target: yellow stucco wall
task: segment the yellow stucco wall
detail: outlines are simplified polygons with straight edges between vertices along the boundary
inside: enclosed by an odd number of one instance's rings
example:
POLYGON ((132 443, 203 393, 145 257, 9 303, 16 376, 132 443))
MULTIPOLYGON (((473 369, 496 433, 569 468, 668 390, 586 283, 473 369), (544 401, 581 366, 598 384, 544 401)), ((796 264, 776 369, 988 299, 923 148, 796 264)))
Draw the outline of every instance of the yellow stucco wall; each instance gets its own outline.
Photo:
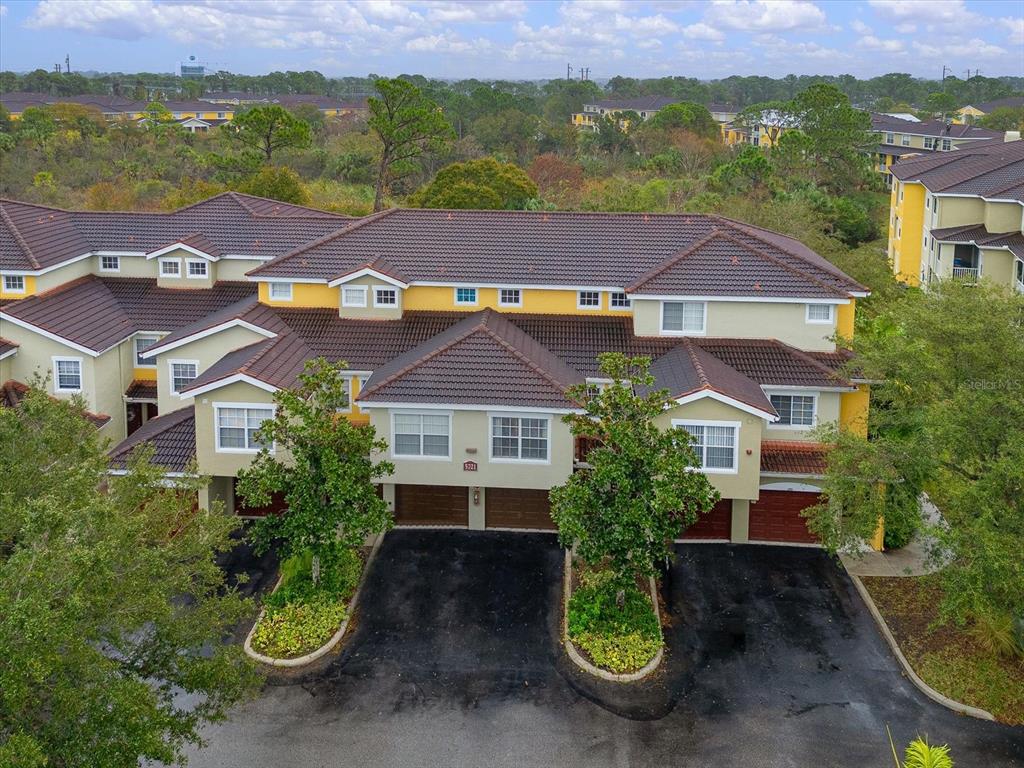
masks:
POLYGON ((0 299, 21 299, 35 294, 37 290, 37 279, 33 276, 24 276, 24 280, 25 288, 24 292, 4 292, 4 281, 0 278, 0 299))
POLYGON ((896 220, 900 221, 899 236, 896 231, 890 233, 893 246, 893 260, 894 272, 897 278, 911 285, 917 285, 919 281, 922 253, 921 249, 922 229, 924 221, 924 211, 925 189, 920 183, 895 182, 893 186, 893 196, 891 204, 895 206, 896 220), (903 193, 901 200, 899 195, 901 189, 903 193))
POLYGON ((856 299, 851 299, 849 304, 841 305, 837 305, 836 318, 836 330, 838 334, 845 338, 852 338, 854 334, 856 306, 856 299))
POLYGON ((846 392, 841 394, 840 407, 840 424, 842 428, 863 437, 867 437, 867 424, 870 394, 870 385, 860 384, 855 392, 846 392))
POLYGON ((339 308, 339 289, 330 287, 325 284, 310 284, 296 283, 292 284, 293 300, 270 300, 269 282, 259 282, 259 302, 272 306, 306 308, 316 307, 339 308))

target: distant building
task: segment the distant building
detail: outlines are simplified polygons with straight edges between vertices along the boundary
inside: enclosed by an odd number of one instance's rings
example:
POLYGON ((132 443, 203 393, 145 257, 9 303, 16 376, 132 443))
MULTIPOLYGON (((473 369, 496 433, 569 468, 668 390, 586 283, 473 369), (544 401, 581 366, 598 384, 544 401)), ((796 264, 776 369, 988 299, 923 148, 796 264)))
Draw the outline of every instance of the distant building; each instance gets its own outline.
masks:
POLYGON ((195 55, 189 57, 188 62, 182 62, 179 66, 180 76, 184 79, 197 79, 201 80, 205 77, 206 73, 205 65, 197 61, 195 55))
POLYGON ((974 126, 931 120, 914 122, 880 113, 871 113, 872 130, 879 134, 880 142, 874 154, 874 164, 877 171, 888 176, 887 183, 891 183, 890 166, 900 158, 911 155, 950 151, 976 141, 1001 138, 1003 133, 974 126))
POLYGON ((1000 108, 1020 108, 1024 107, 1024 96, 1013 96, 973 105, 967 105, 958 110, 955 122, 968 124, 972 124, 981 118, 1000 108))
MULTIPOLYGON (((685 100, 671 97, 657 96, 646 96, 634 98, 613 98, 583 105, 583 112, 572 114, 572 124, 580 129, 596 131, 599 118, 631 111, 637 113, 644 122, 649 119, 662 109, 670 105, 680 103, 685 100)), ((711 104, 707 106, 716 122, 725 123, 735 119, 737 110, 730 105, 720 104, 711 104)), ((627 127, 626 121, 621 121, 623 129, 627 127)))

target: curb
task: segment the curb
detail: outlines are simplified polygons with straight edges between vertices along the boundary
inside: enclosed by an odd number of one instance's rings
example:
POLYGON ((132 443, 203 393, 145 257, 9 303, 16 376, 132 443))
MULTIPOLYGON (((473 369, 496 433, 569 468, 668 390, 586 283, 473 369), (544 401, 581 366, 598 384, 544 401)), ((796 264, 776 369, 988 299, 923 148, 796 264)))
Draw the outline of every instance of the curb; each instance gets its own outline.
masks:
MULTIPOLYGON (((568 635, 568 614, 572 580, 571 561, 571 552, 566 550, 564 563, 563 586, 563 622, 562 633, 563 645, 570 659, 579 667, 589 674, 611 682, 624 683, 637 682, 654 672, 660 664, 664 655, 664 643, 651 660, 643 667, 635 672, 618 674, 606 671, 592 664, 578 652, 568 635)), ((660 627, 661 620, 656 584, 653 578, 650 578, 650 594, 655 613, 658 618, 660 627)))
MULTIPOLYGON (((265 614, 265 608, 261 608, 259 615, 247 635, 243 645, 244 652, 250 657, 264 664, 275 667, 294 668, 304 666, 322 657, 334 649, 343 637, 356 610, 363 583, 384 536, 382 534, 377 536, 365 563, 357 588, 349 602, 346 612, 346 617, 335 634, 324 645, 308 654, 296 658, 280 659, 266 656, 254 650, 251 644, 255 630, 265 614)), ((279 587, 283 577, 279 577, 273 591, 279 587)))
POLYGON ((863 600, 876 623, 880 631, 902 668, 904 673, 921 692, 937 703, 949 709, 958 713, 985 720, 996 721, 995 717, 985 710, 958 702, 935 690, 922 680, 913 669, 904 655, 883 617, 860 578, 856 575, 847 571, 855 587, 863 600))

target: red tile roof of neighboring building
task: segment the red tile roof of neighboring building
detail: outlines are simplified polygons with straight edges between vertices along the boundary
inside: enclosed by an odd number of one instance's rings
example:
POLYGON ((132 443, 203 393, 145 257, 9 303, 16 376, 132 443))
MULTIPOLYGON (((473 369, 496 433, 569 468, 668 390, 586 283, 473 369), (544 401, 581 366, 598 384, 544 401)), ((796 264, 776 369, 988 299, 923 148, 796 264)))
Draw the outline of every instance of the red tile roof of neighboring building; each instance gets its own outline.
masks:
POLYGON ((1024 234, 1017 232, 990 233, 983 224, 936 229, 930 230, 936 241, 960 243, 971 243, 983 248, 1004 248, 1009 250, 1015 255, 1024 259, 1024 234))
POLYGON ((766 473, 794 475, 823 475, 826 468, 826 456, 829 446, 814 442, 771 440, 764 440, 761 444, 761 471, 766 473))
POLYGON ((871 113, 872 130, 878 132, 896 132, 941 138, 964 139, 989 139, 1003 136, 1002 132, 966 124, 948 123, 938 120, 911 121, 885 114, 877 113, 871 113))
POLYGON ((157 382, 154 380, 133 380, 124 393, 125 399, 134 401, 143 400, 157 400, 158 394, 157 382))
POLYGON ((110 469, 115 470, 126 470, 129 457, 140 444, 147 443, 153 446, 154 452, 151 462, 164 468, 167 472, 184 473, 196 454, 196 436, 194 406, 190 406, 150 419, 125 440, 110 450, 110 469))
POLYGON ((17 343, 4 338, 0 336, 0 358, 18 349, 20 347, 17 343))
MULTIPOLYGON (((13 380, 9 380, 0 385, 0 407, 14 408, 18 406, 30 389, 29 385, 13 380)), ((96 414, 89 411, 82 411, 84 417, 98 428, 103 426, 111 420, 111 416, 104 414, 96 414)))
POLYGON ((921 182, 932 192, 982 197, 983 198, 1024 202, 1024 140, 986 142, 955 150, 926 156, 908 158, 891 166, 891 174, 903 182, 921 182))

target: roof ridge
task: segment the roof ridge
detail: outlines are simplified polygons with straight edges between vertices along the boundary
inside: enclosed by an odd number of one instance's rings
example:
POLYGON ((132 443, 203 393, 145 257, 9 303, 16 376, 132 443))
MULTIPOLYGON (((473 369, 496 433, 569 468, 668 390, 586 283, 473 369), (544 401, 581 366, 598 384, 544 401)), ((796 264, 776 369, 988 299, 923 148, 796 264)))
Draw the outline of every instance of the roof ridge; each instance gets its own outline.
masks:
POLYGON ((698 376, 703 388, 709 388, 713 389, 708 378, 702 362, 697 357, 693 348, 694 344, 685 338, 681 347, 684 348, 698 376))
POLYGON ((963 178, 959 178, 933 190, 933 191, 940 192, 953 186, 956 186, 978 178, 994 171, 999 170, 1020 161, 1012 161, 1007 162, 1006 159, 997 155, 985 155, 997 164, 992 167, 987 167, 983 170, 978 170, 963 178))
POLYGON ((625 292, 631 292, 658 276, 690 255, 717 235, 720 230, 714 226, 710 232, 664 261, 641 275, 629 285, 624 287, 625 292))
POLYGON ((40 263, 33 253, 24 237, 3 205, 0 205, 0 216, 10 229, 14 238, 25 254, 33 268, 39 270, 41 267, 40 263))
MULTIPOLYGON (((491 317, 489 313, 483 324, 483 330, 493 339, 504 347, 532 370, 564 393, 571 384, 567 382, 560 382, 554 376, 528 357, 522 350, 514 345, 507 339, 499 335, 496 329, 492 328, 487 324, 491 317)), ((549 353, 554 359, 559 360, 557 356, 520 328, 510 321, 503 317, 500 313, 494 312, 493 317, 499 318, 520 334, 530 340, 549 353)), ((573 370, 567 363, 560 361, 569 370, 573 370)), ((487 312, 493 312, 489 307, 487 312)))
MULTIPOLYGON (((776 264, 793 273, 801 276, 817 284, 834 293, 848 296, 848 292, 844 292, 813 275, 798 269, 785 261, 774 256, 773 255, 744 242, 735 236, 722 231, 720 235, 755 254, 760 256, 776 264)), ((789 254, 799 259, 800 257, 795 254, 789 254)), ((784 249, 779 249, 787 253, 784 249)))

